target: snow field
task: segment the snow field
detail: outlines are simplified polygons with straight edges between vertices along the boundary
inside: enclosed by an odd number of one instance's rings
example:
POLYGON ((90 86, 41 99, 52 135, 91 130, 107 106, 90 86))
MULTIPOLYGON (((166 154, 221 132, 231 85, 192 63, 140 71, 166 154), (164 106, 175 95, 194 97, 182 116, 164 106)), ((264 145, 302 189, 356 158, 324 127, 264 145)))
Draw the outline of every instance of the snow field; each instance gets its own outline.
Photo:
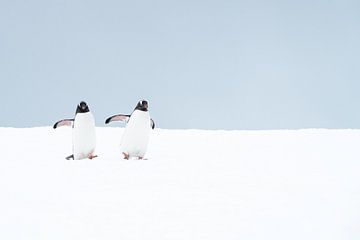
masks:
POLYGON ((97 128, 97 147, 96 154, 100 156, 94 160, 66 161, 65 157, 71 154, 71 128, 61 128, 54 130, 49 127, 23 129, 0 128, 0 141, 2 152, 0 171, 0 239, 75 239, 276 239, 360 239, 360 130, 327 130, 231 131, 171 130, 156 129, 152 132, 146 161, 134 160, 122 160, 119 148, 123 128, 97 128))

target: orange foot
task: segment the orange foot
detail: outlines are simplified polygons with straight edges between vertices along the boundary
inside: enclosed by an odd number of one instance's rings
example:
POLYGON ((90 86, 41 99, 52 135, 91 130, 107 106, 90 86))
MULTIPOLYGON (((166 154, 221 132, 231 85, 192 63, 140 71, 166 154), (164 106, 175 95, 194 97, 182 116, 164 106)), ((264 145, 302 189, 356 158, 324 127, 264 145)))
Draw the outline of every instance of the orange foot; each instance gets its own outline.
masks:
POLYGON ((124 159, 127 160, 129 160, 129 154, 128 154, 125 152, 121 153, 124 155, 124 159))

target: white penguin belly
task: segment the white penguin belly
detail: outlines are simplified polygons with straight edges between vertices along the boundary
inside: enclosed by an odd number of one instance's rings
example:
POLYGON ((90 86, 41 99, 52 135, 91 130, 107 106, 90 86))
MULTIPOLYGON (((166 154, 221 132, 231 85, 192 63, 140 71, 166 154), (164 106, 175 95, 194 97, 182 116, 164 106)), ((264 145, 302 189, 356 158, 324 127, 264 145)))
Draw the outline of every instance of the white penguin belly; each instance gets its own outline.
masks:
POLYGON ((123 135, 121 143, 121 150, 126 153, 131 157, 144 157, 147 149, 150 133, 150 117, 148 112, 141 111, 135 110, 132 114, 129 121, 126 126, 123 135))
POLYGON ((95 123, 93 115, 89 112, 85 113, 80 113, 76 114, 74 122, 73 137, 73 149, 74 159, 82 159, 86 158, 94 152, 96 146, 96 142, 95 123))

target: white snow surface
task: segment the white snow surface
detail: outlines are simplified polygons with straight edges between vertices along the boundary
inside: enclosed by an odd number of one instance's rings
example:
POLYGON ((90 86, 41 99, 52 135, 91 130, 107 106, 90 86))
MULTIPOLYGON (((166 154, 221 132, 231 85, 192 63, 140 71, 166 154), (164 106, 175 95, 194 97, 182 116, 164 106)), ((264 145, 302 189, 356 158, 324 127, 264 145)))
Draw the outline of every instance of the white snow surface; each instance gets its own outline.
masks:
POLYGON ((151 134, 146 160, 122 160, 119 148, 123 128, 97 128, 97 146, 96 153, 99 157, 93 160, 64 160, 71 152, 71 128, 64 127, 54 130, 49 127, 23 129, 0 128, 1 163, 0 168, 0 240, 41 239, 87 240, 168 239, 260 239, 314 239, 318 240, 341 239, 360 239, 360 130, 325 130, 231 131, 171 130, 155 129, 151 134))

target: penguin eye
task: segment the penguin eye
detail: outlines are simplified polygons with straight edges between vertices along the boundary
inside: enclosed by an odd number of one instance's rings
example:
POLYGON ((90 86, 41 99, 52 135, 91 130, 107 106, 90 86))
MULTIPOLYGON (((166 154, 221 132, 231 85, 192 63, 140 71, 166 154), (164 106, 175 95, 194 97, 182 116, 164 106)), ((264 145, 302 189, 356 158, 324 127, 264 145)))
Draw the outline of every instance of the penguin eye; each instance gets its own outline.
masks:
POLYGON ((142 106, 143 105, 143 101, 140 101, 140 105, 142 106))

